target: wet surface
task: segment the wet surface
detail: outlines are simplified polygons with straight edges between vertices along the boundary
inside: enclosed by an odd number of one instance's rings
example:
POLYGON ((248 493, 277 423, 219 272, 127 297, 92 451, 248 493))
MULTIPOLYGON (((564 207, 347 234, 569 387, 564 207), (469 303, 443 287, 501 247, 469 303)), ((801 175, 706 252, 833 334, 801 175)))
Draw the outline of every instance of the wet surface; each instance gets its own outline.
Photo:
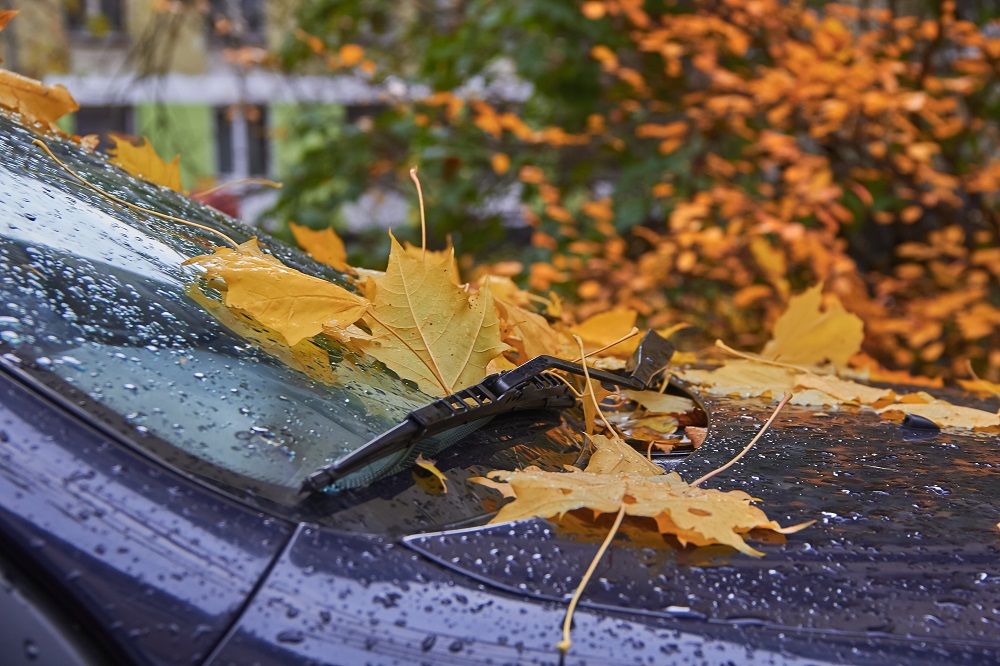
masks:
MULTIPOLYGON (((787 543, 751 542, 766 553, 760 560, 723 548, 684 549, 667 538, 658 549, 620 539, 598 567, 581 604, 672 617, 689 616, 715 623, 825 634, 838 641, 884 639, 888 644, 913 646, 924 640, 974 662, 1000 651, 1000 534, 995 527, 1000 518, 1000 478, 997 474, 1000 446, 993 435, 913 432, 865 411, 818 412, 800 408, 787 408, 750 454, 707 485, 725 490, 739 489, 761 499, 767 515, 785 525, 816 519, 818 524, 787 537, 787 543)), ((595 539, 583 539, 541 520, 521 524, 411 537, 405 543, 440 564, 503 590, 551 600, 565 599, 571 593, 597 548, 595 539)), ((693 479, 723 464, 744 445, 769 414, 764 404, 752 402, 711 401, 712 432, 700 451, 674 467, 684 478, 693 479)), ((934 649, 916 652, 930 659, 934 649)))
POLYGON ((33 575, 57 591, 59 603, 80 618, 93 618, 88 630, 96 641, 106 638, 132 660, 166 664, 191 663, 206 654, 237 615, 248 593, 290 535, 289 527, 192 487, 187 481, 151 466, 73 419, 65 418, 0 374, 0 547, 33 570, 33 575))

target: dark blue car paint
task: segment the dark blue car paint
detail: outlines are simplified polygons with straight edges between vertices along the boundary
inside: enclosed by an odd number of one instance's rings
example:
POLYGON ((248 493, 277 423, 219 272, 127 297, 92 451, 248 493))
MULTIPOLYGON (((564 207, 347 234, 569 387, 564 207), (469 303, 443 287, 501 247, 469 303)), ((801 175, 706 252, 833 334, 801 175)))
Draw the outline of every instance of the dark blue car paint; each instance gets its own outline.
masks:
POLYGON ((32 565, 38 579, 46 581, 56 595, 91 619, 95 638, 111 651, 138 663, 189 664, 201 661, 235 620, 251 590, 291 535, 292 525, 236 504, 138 456, 27 389, 4 373, 0 373, 0 539, 5 551, 32 565))

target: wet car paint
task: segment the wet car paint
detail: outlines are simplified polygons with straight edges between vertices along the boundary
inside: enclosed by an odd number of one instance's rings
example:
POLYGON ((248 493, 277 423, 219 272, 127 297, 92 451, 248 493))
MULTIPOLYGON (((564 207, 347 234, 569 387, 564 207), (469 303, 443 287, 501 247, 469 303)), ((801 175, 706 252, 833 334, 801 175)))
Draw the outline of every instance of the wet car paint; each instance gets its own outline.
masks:
POLYGON ((238 616, 249 593, 291 535, 292 525, 237 505, 123 449, 121 445, 36 396, 3 372, 0 382, 0 544, 9 557, 30 568, 36 580, 44 582, 59 600, 88 621, 92 638, 117 659, 154 664, 189 664, 201 661, 238 616))
MULTIPOLYGON (((819 523, 780 542, 753 542, 766 556, 754 559, 724 548, 684 548, 668 542, 661 550, 621 544, 607 552, 582 600, 574 632, 574 647, 563 663, 775 663, 984 664, 1000 662, 1000 539, 994 529, 998 516, 997 440, 992 435, 914 432, 864 411, 817 412, 791 407, 752 453, 711 483, 718 488, 743 490, 762 499, 769 516, 785 523, 816 518, 819 523)), ((235 664, 255 654, 259 662, 389 663, 555 663, 563 608, 598 546, 540 519, 509 525, 485 526, 395 540, 346 534, 315 527, 302 528, 268 578, 234 632, 210 663, 235 664)), ((674 469, 692 479, 725 462, 745 444, 769 413, 760 401, 707 400, 712 416, 710 437, 702 449, 674 469)))

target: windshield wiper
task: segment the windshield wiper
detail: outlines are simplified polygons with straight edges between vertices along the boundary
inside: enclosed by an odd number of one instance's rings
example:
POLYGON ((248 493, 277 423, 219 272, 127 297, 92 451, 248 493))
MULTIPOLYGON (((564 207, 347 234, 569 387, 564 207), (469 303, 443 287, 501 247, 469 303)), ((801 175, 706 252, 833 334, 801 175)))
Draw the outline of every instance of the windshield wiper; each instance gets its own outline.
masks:
MULTIPOLYGON (((310 474, 303 483, 303 492, 323 491, 346 477, 388 456, 405 451, 415 442, 472 422, 515 411, 568 408, 575 404, 576 398, 566 383, 545 371, 558 370, 584 376, 583 365, 543 354, 512 370, 488 376, 479 383, 435 401, 411 412, 396 426, 337 461, 310 474)), ((623 374, 586 368, 590 378, 605 384, 637 390, 647 389, 655 377, 667 364, 673 353, 673 345, 654 331, 648 331, 627 363, 623 374)))

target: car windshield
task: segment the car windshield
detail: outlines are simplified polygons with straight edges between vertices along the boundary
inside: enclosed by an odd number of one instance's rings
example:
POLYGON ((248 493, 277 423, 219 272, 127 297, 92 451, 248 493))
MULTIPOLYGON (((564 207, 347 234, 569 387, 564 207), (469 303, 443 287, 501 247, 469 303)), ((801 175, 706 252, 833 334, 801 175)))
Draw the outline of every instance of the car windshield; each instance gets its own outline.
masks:
MULTIPOLYGON (((82 186, 31 143, 32 135, 5 118, 0 118, 0 143, 5 157, 0 169, 0 340, 6 361, 80 404, 104 406, 108 422, 124 420, 130 436, 171 445, 168 452, 156 452, 179 467, 211 476, 213 468, 287 490, 297 489, 310 472, 352 451, 431 399, 365 359, 309 339, 289 348, 274 334, 220 305, 217 297, 199 281, 197 269, 181 266, 184 259, 210 251, 219 241, 188 227, 133 212, 82 186)), ((101 158, 56 141, 53 151, 90 181, 134 203, 218 228, 243 241, 253 233, 207 208, 161 188, 128 179, 101 158)), ((288 265, 346 284, 343 277, 270 239, 263 243, 288 265)))

